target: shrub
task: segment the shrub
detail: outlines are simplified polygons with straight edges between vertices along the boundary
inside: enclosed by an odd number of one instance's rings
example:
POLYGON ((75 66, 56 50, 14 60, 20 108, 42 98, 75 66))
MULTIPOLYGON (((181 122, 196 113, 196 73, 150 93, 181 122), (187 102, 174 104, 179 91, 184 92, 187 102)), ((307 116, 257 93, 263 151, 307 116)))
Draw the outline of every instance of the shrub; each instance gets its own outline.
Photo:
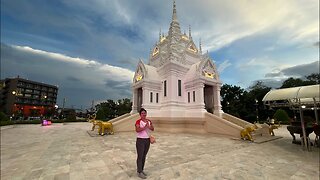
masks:
POLYGON ((61 119, 55 119, 50 121, 53 123, 61 123, 65 122, 61 119))
POLYGON ((3 126, 15 124, 11 121, 0 121, 0 126, 3 126))
POLYGON ((66 117, 65 122, 77 122, 76 117, 76 115, 72 113, 71 113, 66 117))
POLYGON ((9 118, 5 113, 1 112, 0 113, 0 121, 9 121, 10 119, 9 118))
POLYGON ((41 120, 37 119, 38 120, 23 120, 13 121, 15 125, 16 124, 41 124, 41 120))
POLYGON ((289 119, 290 119, 286 111, 282 109, 278 109, 275 113, 273 117, 275 120, 279 122, 280 120, 282 124, 289 124, 289 119))

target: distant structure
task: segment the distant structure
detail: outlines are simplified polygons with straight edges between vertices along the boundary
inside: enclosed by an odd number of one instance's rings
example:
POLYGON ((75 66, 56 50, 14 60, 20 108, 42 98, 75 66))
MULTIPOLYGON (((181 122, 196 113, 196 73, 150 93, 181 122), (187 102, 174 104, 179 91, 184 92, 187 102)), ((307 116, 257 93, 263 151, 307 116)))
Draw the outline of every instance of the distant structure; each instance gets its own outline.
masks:
POLYGON ((8 78, 1 80, 0 97, 0 111, 2 111, 8 115, 15 117, 43 116, 54 112, 57 98, 58 91, 58 87, 56 86, 42 83, 21 78, 19 76, 16 78, 8 78))
POLYGON ((221 82, 217 71, 216 66, 207 54, 202 54, 201 41, 198 48, 194 42, 191 33, 191 29, 189 26, 189 35, 181 32, 177 16, 176 4, 174 0, 172 19, 169 30, 167 35, 159 33, 159 39, 154 46, 150 54, 149 63, 145 64, 140 60, 136 69, 133 81, 133 100, 132 113, 136 113, 142 107, 148 110, 148 116, 155 117, 204 117, 204 113, 208 111, 218 116, 222 113, 220 99, 220 94, 221 82))

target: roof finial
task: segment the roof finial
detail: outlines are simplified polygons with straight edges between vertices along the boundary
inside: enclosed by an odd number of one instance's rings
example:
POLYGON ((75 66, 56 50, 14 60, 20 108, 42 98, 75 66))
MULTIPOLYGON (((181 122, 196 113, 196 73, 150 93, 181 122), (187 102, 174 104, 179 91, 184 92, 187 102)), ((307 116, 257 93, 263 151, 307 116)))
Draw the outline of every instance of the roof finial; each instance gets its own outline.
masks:
POLYGON ((169 31, 168 33, 170 37, 174 35, 174 34, 177 35, 181 35, 180 26, 177 18, 177 14, 175 0, 173 2, 173 7, 172 22, 171 21, 169 31))
POLYGON ((161 29, 160 27, 159 36, 159 41, 161 41, 161 29))
POLYGON ((200 37, 199 44, 199 51, 201 55, 202 53, 201 40, 201 39, 200 37))
POLYGON ((176 8, 175 0, 173 2, 173 12, 172 21, 177 21, 177 17, 176 8))
POLYGON ((189 24, 189 38, 192 39, 191 32, 191 26, 189 24))

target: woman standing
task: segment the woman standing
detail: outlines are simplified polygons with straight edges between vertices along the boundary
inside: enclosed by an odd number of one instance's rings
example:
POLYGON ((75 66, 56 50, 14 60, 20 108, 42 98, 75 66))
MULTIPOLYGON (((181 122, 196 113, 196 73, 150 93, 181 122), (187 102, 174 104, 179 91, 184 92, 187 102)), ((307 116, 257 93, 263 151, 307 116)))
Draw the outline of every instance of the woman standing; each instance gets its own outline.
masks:
POLYGON ((143 178, 141 179, 146 179, 147 174, 143 171, 144 169, 145 162, 146 156, 148 152, 150 145, 150 134, 149 136, 150 131, 154 131, 154 128, 151 121, 148 119, 146 119, 147 113, 147 111, 143 108, 141 108, 139 112, 140 116, 140 119, 136 121, 135 126, 135 127, 137 134, 136 146, 137 152, 137 169, 138 177, 143 178))

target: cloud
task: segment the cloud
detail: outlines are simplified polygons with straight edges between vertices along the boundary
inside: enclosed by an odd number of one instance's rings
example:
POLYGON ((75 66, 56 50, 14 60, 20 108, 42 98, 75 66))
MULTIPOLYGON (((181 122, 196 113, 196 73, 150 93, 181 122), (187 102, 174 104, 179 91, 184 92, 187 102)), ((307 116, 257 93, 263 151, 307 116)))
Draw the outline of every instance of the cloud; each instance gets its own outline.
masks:
POLYGON ((71 92, 70 88, 74 91, 89 92, 89 94, 83 94, 77 98, 80 99, 73 101, 81 104, 88 104, 90 101, 89 97, 91 96, 101 99, 112 99, 123 98, 123 96, 130 98, 131 96, 130 86, 134 72, 124 68, 103 64, 94 60, 90 60, 79 58, 71 57, 61 54, 35 49, 28 47, 14 46, 8 45, 1 43, 1 58, 2 62, 1 71, 1 77, 15 77, 19 75, 23 78, 27 78, 41 82, 45 80, 45 83, 53 84, 59 86, 59 94, 63 94, 58 98, 61 98, 71 92), (106 85, 106 82, 113 82, 110 84, 106 85), (95 94, 97 92, 101 93, 99 95, 95 94))
POLYGON ((229 60, 226 60, 224 61, 220 64, 219 64, 218 68, 218 72, 221 73, 228 67, 232 65, 232 62, 231 64, 229 60))
MULTIPOLYGON (((320 73, 320 69, 319 61, 316 61, 311 63, 305 64, 296 65, 294 66, 281 69, 275 69, 274 72, 267 73, 265 74, 265 78, 257 80, 258 81, 262 81, 266 86, 274 88, 278 88, 282 85, 283 81, 291 77, 295 78, 299 78, 303 79, 307 76, 314 73, 320 73)), ((253 82, 253 83, 254 84, 256 81, 253 82)))
MULTIPOLYGON (((77 89, 82 95, 87 93, 96 99, 101 99, 102 94, 106 94, 106 98, 120 94, 131 94, 130 86, 132 74, 140 58, 147 62, 149 57, 150 48, 157 42, 159 30, 167 35, 172 13, 172 0, 155 1, 143 0, 136 1, 128 0, 114 0, 104 1, 100 0, 80 1, 76 0, 60 1, 41 1, 31 2, 27 0, 1 0, 1 42, 7 44, 14 44, 18 46, 1 45, 1 53, 2 66, 6 68, 1 73, 2 77, 19 75, 26 77, 55 84, 64 83, 60 88, 61 93, 68 90, 69 94, 60 94, 59 96, 68 96, 77 89), (121 90, 118 94, 110 85, 118 86, 121 90), (4 61, 2 57, 8 57, 4 61)), ((319 1, 313 0, 307 1, 280 1, 276 0, 260 1, 241 0, 237 1, 229 0, 203 0, 195 2, 194 0, 176 0, 178 18, 182 32, 187 31, 191 24, 192 36, 196 45, 201 37, 203 53, 208 50, 215 60, 220 63, 218 69, 222 80, 246 86, 257 79, 280 77, 284 78, 292 74, 292 70, 285 71, 286 68, 292 67, 303 62, 310 63, 319 57, 319 1), (314 44, 317 49, 309 47, 314 44)), ((295 70, 296 76, 302 72, 295 70)))
POLYGON ((296 77, 298 78, 303 77, 309 75, 313 73, 319 73, 319 67, 320 69, 319 61, 317 61, 310 63, 306 64, 302 64, 286 68, 278 70, 275 72, 267 73, 265 76, 265 77, 270 78, 283 78, 296 77))

